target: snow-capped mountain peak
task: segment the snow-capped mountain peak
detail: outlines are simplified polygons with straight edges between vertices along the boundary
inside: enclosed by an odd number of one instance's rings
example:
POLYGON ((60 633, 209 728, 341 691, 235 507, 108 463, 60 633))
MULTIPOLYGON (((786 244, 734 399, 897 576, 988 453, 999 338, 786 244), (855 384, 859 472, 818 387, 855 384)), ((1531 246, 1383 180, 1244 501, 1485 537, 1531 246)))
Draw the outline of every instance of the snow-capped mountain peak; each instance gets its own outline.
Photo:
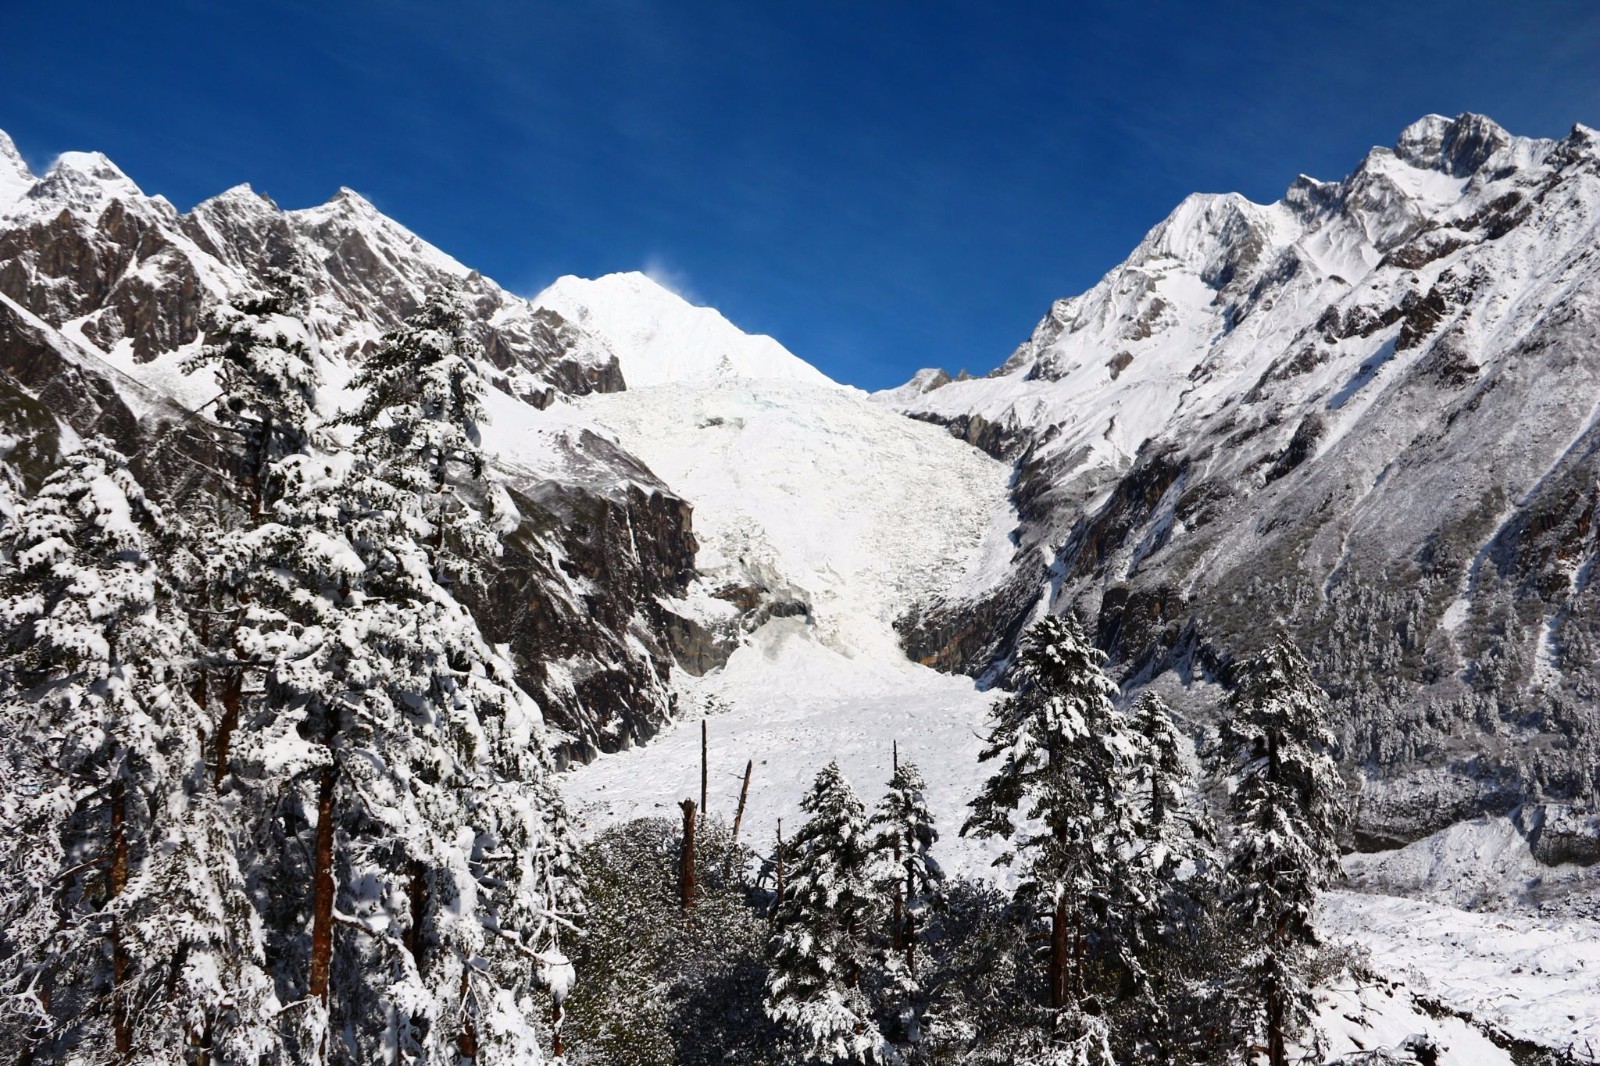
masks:
POLYGON ((612 273, 593 280, 568 275, 560 278, 533 298, 534 305, 555 311, 605 340, 618 357, 624 379, 630 389, 672 382, 713 380, 728 377, 768 378, 823 384, 836 383, 769 336, 746 334, 713 308, 696 306, 641 272, 612 273))
POLYGON ((45 173, 27 192, 26 199, 37 205, 42 214, 66 208, 92 215, 114 200, 149 206, 164 214, 176 214, 171 204, 161 196, 147 197, 135 182, 102 153, 71 151, 59 155, 45 173))
POLYGON ((8 212, 14 203, 22 197, 33 184, 36 179, 10 138, 4 131, 0 131, 0 215, 8 212))
POLYGON ((1477 171, 1496 153, 1512 142, 1513 138, 1499 125, 1482 115, 1466 113, 1454 119, 1435 114, 1425 116, 1405 128, 1398 137, 1394 152, 1399 158, 1416 167, 1436 169, 1456 177, 1469 176, 1477 171))

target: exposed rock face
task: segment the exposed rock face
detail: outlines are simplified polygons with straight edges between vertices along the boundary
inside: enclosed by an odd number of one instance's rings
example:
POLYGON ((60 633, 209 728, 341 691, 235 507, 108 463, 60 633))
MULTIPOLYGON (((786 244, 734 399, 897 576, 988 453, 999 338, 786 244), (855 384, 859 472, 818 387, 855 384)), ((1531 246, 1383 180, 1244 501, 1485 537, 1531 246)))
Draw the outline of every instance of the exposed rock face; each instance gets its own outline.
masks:
POLYGON ((1189 198, 1089 293, 1055 303, 1027 341, 990 377, 887 395, 889 402, 1016 463, 1014 498, 1022 519, 1013 571, 974 602, 942 604, 901 624, 913 657, 977 674, 1003 669, 1020 625, 1039 608, 1085 615, 1130 687, 1171 672, 1186 683, 1207 678, 1284 627, 1306 649, 1336 704, 1344 763, 1364 779, 1357 837, 1374 844, 1410 840, 1480 811, 1508 811, 1534 796, 1590 796, 1600 751, 1600 590, 1593 585, 1600 476, 1600 151, 1594 131, 1579 127, 1559 142, 1515 138, 1480 116, 1422 119, 1339 183, 1300 178, 1278 204, 1257 205, 1235 196, 1189 198))
MULTIPOLYGON (((617 358, 601 340, 551 310, 535 307, 427 245, 347 189, 319 208, 287 212, 242 185, 181 214, 162 198, 146 196, 104 156, 70 152, 36 180, 0 133, 0 420, 10 442, 3 459, 26 486, 35 484, 58 458, 58 423, 81 435, 104 434, 133 459, 139 476, 159 497, 184 505, 200 494, 230 496, 239 480, 226 440, 192 410, 203 405, 176 366, 197 343, 208 311, 221 299, 259 286, 268 268, 293 266, 305 277, 312 301, 308 319, 332 365, 360 359, 437 284, 455 278, 467 294, 497 387, 536 411, 558 397, 624 389, 617 358)), ((551 723, 568 734, 557 754, 578 760, 645 740, 660 728, 671 712, 672 614, 659 600, 680 597, 695 570, 691 509, 637 460, 598 435, 557 424, 539 429, 539 463, 505 460, 494 469, 521 509, 522 519, 485 594, 466 596, 490 639, 510 645, 523 684, 539 698, 551 723)))

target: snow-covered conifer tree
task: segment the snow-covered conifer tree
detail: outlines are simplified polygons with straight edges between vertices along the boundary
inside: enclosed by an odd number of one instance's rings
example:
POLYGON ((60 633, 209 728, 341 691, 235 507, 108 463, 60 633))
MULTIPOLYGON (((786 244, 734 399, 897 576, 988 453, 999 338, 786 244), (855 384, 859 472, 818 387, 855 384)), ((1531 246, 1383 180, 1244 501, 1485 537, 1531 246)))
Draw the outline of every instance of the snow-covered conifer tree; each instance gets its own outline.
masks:
POLYGON ((894 908, 888 940, 901 951, 908 968, 915 969, 915 948, 919 917, 940 900, 944 873, 930 851, 939 837, 931 811, 927 808, 922 775, 915 765, 904 761, 894 769, 889 785, 872 818, 873 845, 880 867, 879 878, 881 894, 893 901, 894 908))
POLYGON ((939 835, 926 803, 922 776, 914 765, 904 761, 895 767, 886 793, 875 810, 871 823, 879 894, 889 902, 886 940, 891 950, 885 965, 884 1015, 899 1037, 911 1043, 919 1039, 922 993, 916 974, 919 934, 929 911, 941 901, 944 873, 930 852, 939 835))
POLYGON ((479 371, 484 349, 470 333, 464 298, 458 288, 447 284, 429 292, 421 308, 390 334, 364 362, 352 385, 366 391, 361 405, 342 420, 359 427, 359 446, 377 465, 384 479, 423 498, 426 514, 433 528, 429 541, 437 577, 444 581, 446 547, 454 549, 456 566, 481 556, 489 547, 470 503, 450 488, 451 473, 456 469, 475 482, 483 478, 486 462, 480 447, 479 425, 485 420, 483 398, 486 386, 479 371))
POLYGON ((229 520, 220 506, 213 522, 196 528, 198 563, 188 575, 189 598, 203 644, 210 650, 194 683, 194 696, 210 711, 214 690, 220 704, 212 742, 213 777, 220 784, 230 771, 235 733, 243 711, 246 678, 240 628, 249 609, 251 575, 259 565, 249 533, 268 510, 276 490, 269 482, 273 464, 308 448, 315 421, 316 391, 319 383, 316 340, 298 316, 305 312, 305 283, 294 270, 269 270, 263 290, 240 295, 214 309, 206 326, 212 340, 184 364, 185 372, 211 371, 219 391, 210 406, 217 423, 236 437, 230 452, 236 457, 249 517, 242 527, 229 520))
POLYGON ((219 391, 211 406, 218 424, 237 435, 241 472, 249 490, 252 513, 259 517, 267 499, 266 476, 269 464, 306 448, 312 423, 318 377, 313 358, 314 344, 299 317, 305 298, 303 281, 291 271, 273 271, 265 291, 242 295, 216 308, 207 326, 213 339, 183 365, 186 373, 209 368, 214 374, 219 391))
POLYGON ((0 988, 0 1044, 32 1061, 177 1061, 200 1054, 217 1063, 257 1063, 275 1050, 276 1003, 264 963, 259 927, 241 881, 229 835, 205 771, 201 741, 211 724, 190 697, 187 685, 197 648, 156 552, 168 525, 110 445, 92 440, 68 458, 18 514, 6 548, 13 564, 0 604, 4 646, 0 653, 0 988))
POLYGON ((766 1013, 786 1031, 805 1061, 823 1063, 883 1063, 891 1052, 875 1021, 862 980, 873 963, 872 927, 882 910, 882 900, 873 877, 873 856, 866 810, 835 762, 829 764, 817 777, 801 806, 810 817, 789 845, 790 863, 785 895, 776 912, 766 996, 766 1013))
MULTIPOLYGON (((1120 921, 1108 911, 1120 896, 1114 889, 1124 875, 1123 852, 1134 837, 1133 787, 1129 775, 1134 749, 1126 718, 1114 702, 1118 690, 1102 669, 1104 658, 1070 617, 1048 617, 1028 631, 1019 654, 1017 694, 996 704, 982 761, 1001 760, 975 801, 962 833, 1015 840, 1016 847, 998 862, 1021 861, 1017 901, 1050 926, 1049 1007, 1074 1016, 1085 992, 1083 958, 1089 931, 1110 937, 1120 921), (1019 831, 1019 817, 1031 823, 1019 831)), ((1055 1023, 1073 1046, 1091 1047, 1104 1040, 1065 1016, 1055 1023)))
POLYGON ((1345 816, 1345 790, 1329 752, 1332 742, 1325 695, 1312 677, 1307 662, 1287 639, 1281 638, 1239 666, 1236 689, 1229 695, 1220 741, 1233 781, 1229 808, 1232 833, 1230 871, 1236 886, 1230 904, 1253 938, 1248 980, 1259 999, 1270 1062, 1275 1066, 1287 1062, 1287 1041, 1308 1016, 1312 994, 1304 979, 1305 958, 1316 942, 1311 917, 1318 893, 1339 870, 1338 834, 1345 816))
POLYGON ((380 477, 377 460, 361 451, 294 454, 273 464, 268 481, 274 489, 266 520, 246 537, 256 565, 249 623, 240 630, 245 653, 266 665, 263 695, 237 745, 240 785, 277 815, 256 820, 267 828, 254 883, 276 931, 282 995, 294 1003, 295 1054, 309 1061, 362 1061, 382 1047, 409 1061, 538 1062, 536 982, 543 977, 561 997, 569 976, 558 938, 581 908, 581 882, 547 754, 541 712, 516 684, 510 664, 485 642, 471 614, 437 581, 425 543, 432 531, 418 492, 380 477))

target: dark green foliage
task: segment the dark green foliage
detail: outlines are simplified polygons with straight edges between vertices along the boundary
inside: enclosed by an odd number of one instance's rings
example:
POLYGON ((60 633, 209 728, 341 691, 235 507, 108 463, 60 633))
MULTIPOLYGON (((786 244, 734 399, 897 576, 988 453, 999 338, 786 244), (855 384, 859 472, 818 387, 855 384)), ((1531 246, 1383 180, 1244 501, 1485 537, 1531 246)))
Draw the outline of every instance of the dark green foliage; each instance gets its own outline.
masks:
POLYGON ((581 861, 588 878, 588 935, 573 953, 579 979, 569 1000, 565 1029, 570 1063, 612 1066, 657 1066, 731 1063, 759 1066, 787 1061, 777 1052, 778 1033, 762 1011, 769 895, 755 890, 747 880, 753 857, 747 848, 732 846, 726 826, 710 819, 697 834, 698 898, 687 916, 678 908, 677 881, 680 829, 675 821, 649 818, 606 830, 583 850, 581 861))

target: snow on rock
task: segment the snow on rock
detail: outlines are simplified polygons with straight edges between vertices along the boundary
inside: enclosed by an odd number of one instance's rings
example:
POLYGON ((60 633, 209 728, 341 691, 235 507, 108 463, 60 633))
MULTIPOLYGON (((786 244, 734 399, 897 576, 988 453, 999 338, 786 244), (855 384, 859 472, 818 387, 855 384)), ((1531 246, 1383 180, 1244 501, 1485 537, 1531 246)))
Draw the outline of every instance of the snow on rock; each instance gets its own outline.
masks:
POLYGON ((1446 1014, 1436 1017, 1415 999, 1403 985, 1369 984, 1346 973, 1318 992, 1314 1023, 1322 1039, 1326 1063, 1371 1063, 1375 1054, 1388 1053, 1399 1061, 1430 1061, 1421 1056, 1433 1050, 1437 1066, 1511 1066, 1515 1061, 1508 1052, 1461 1018, 1446 1014))
POLYGON ((1526 915, 1474 913, 1424 901, 1335 891, 1324 897, 1321 921, 1333 936, 1352 940, 1369 951, 1374 968, 1455 1013, 1469 1015, 1478 1026, 1488 1025, 1513 1038, 1555 1049, 1571 1048, 1578 1062, 1600 1062, 1600 927, 1592 922, 1553 920, 1526 915))
POLYGON ((35 178, 10 138, 4 131, 0 131, 0 217, 8 213, 33 185, 35 178))
POLYGON ((713 308, 695 306, 640 272, 612 273, 594 280, 564 275, 535 297, 532 304, 550 309, 601 337, 617 355, 628 388, 675 382, 705 381, 728 377, 769 378, 834 386, 830 378, 794 355, 770 336, 745 334, 713 308))
POLYGON ((1600 899, 1600 868, 1566 864, 1553 866, 1539 862, 1533 855, 1520 816, 1485 816, 1454 825, 1402 848, 1370 854, 1351 854, 1343 862, 1351 886, 1362 891, 1401 895, 1448 906, 1484 910, 1569 904, 1583 907, 1600 899))

